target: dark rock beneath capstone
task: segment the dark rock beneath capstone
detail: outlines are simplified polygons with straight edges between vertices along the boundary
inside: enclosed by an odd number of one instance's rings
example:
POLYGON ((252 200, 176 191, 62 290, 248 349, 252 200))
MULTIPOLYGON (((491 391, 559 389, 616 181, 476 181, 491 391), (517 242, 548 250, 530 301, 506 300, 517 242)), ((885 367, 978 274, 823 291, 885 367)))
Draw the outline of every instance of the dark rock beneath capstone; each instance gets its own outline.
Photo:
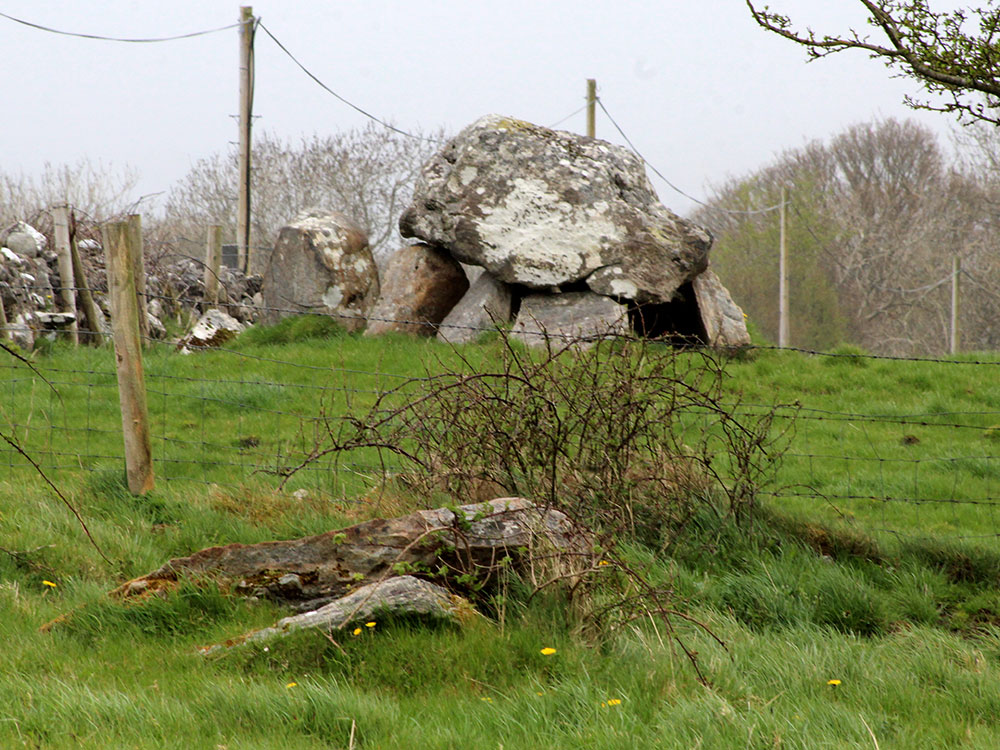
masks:
POLYGON ((571 342, 580 347, 585 347, 599 339, 628 333, 628 319, 627 308, 610 298, 587 292, 568 292, 554 295, 529 295, 523 298, 517 318, 511 332, 512 336, 530 346, 542 346, 549 345, 559 348, 571 342))
POLYGON ((441 323, 438 330, 438 339, 455 344, 467 343, 473 341, 486 331, 494 330, 508 322, 511 316, 512 302, 512 295, 508 286, 486 271, 479 274, 466 293, 441 323))
POLYGON ((446 252, 426 245, 416 244, 399 250, 390 258, 385 268, 380 297, 370 316, 364 335, 370 336, 393 332, 413 334, 419 336, 433 336, 438 331, 437 327, 468 290, 469 283, 459 263, 446 252))

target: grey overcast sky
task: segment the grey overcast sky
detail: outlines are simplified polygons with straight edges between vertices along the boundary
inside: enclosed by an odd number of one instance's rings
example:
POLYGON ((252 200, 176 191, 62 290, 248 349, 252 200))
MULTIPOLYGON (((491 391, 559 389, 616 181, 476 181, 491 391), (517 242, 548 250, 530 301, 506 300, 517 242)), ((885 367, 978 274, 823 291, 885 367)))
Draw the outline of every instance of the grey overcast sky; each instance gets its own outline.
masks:
MULTIPOLYGON (((784 149, 829 136, 851 124, 879 117, 915 118, 946 139, 954 124, 946 115, 913 112, 902 105, 904 93, 917 94, 915 83, 891 78, 884 65, 857 52, 806 64, 804 50, 757 28, 742 0, 432 0, 382 1, 258 0, 252 8, 276 37, 327 85, 359 106, 404 128, 456 130, 491 111, 550 126, 583 105, 586 78, 596 78, 603 103, 644 156, 678 187, 701 199, 711 186, 769 162, 784 149)), ((198 159, 231 147, 236 135, 238 41, 236 28, 191 39, 154 44, 132 44, 77 39, 40 31, 0 18, 0 172, 36 175, 44 163, 73 163, 81 159, 134 168, 142 177, 135 196, 167 190, 198 159)), ((61 30, 124 37, 158 37, 229 25, 238 19, 240 3, 209 0, 0 0, 0 12, 61 30)), ((319 88, 262 33, 257 33, 255 126, 283 137, 331 133, 365 124, 364 118, 319 88)), ((865 24, 858 0, 770 0, 770 4, 819 30, 842 31, 865 24)), ((650 175, 664 203, 682 214, 694 204, 650 175)), ((598 112, 597 136, 622 143, 609 121, 598 112)), ((582 111, 558 127, 581 132, 586 126, 582 111)))

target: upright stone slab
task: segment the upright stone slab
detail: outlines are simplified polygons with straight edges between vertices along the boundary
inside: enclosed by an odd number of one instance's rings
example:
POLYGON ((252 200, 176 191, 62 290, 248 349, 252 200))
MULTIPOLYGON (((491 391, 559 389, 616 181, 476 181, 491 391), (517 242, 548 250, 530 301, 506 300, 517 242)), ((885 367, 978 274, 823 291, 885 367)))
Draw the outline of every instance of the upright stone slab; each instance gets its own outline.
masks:
POLYGON ((486 268, 499 280, 542 290, 583 281, 595 292, 621 299, 659 303, 668 302, 677 288, 706 269, 711 237, 705 230, 673 214, 659 202, 638 157, 623 148, 601 141, 491 114, 464 129, 424 166, 411 203, 400 219, 401 233, 447 249, 457 260, 486 268))
MULTIPOLYGON (((559 347, 575 339, 592 339, 623 334, 628 331, 627 307, 607 297, 587 292, 570 292, 556 295, 528 295, 522 299, 520 309, 512 331, 512 336, 531 346, 545 346, 548 339, 554 347, 559 347)), ((589 344, 584 341, 580 345, 585 347, 589 344)))
POLYGON ((458 303, 441 323, 438 332, 438 338, 449 343, 459 344, 471 342, 484 332, 510 320, 512 300, 510 290, 504 283, 499 281, 488 272, 483 271, 458 303))
POLYGON ((289 315, 305 313, 321 313, 330 315, 349 330, 357 330, 363 326, 378 297, 379 285, 378 271, 364 231, 343 215, 330 211, 311 210, 302 214, 292 223, 282 228, 263 275, 261 291, 265 308, 263 320, 270 325, 289 315))
POLYGON ((459 263, 442 250, 424 245, 413 245, 399 250, 389 260, 385 268, 381 295, 372 312, 365 332, 366 336, 395 332, 421 336, 433 336, 437 331, 437 327, 469 288, 468 281, 459 263))
POLYGON ((749 345, 750 339, 742 309, 737 306, 715 273, 710 269, 696 278, 692 284, 708 345, 720 347, 737 347, 749 345))

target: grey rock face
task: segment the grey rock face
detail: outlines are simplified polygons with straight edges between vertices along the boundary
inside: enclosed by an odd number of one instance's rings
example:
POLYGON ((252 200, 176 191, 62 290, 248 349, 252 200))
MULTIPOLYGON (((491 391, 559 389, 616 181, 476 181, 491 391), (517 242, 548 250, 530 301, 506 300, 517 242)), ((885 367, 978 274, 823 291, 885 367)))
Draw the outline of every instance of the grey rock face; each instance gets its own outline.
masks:
POLYGON ((46 237, 26 223, 19 221, 12 229, 5 239, 3 244, 14 252, 27 258, 35 258, 42 253, 47 243, 46 237))
POLYGON ((628 329, 627 308, 607 297, 585 292, 573 292, 554 295, 528 295, 522 300, 520 310, 512 330, 512 336, 531 346, 545 346, 548 338, 554 347, 562 346, 571 339, 625 334, 628 329))
POLYGON ((742 309, 735 304, 730 295, 713 271, 709 270, 695 279, 692 284, 709 346, 728 347, 736 347, 750 345, 750 339, 742 309))
POLYGON ((488 272, 483 271, 458 303, 441 323, 438 332, 438 338, 444 341, 457 344, 472 342, 484 332, 510 320, 512 302, 510 290, 488 272))
POLYGON ((468 280, 459 263, 442 250, 419 244, 399 249, 389 260, 386 266, 380 297, 372 312, 365 332, 366 336, 397 332, 421 336, 434 336, 438 326, 469 288, 468 280))
POLYGON ((350 330, 360 329, 375 303, 379 292, 378 272, 365 233, 351 221, 340 214, 313 210, 302 214, 281 230, 265 270, 261 290, 266 310, 264 317, 265 322, 272 324, 284 317, 299 313, 322 313, 335 316, 339 322, 350 330))
POLYGON ((644 302, 666 302, 681 283, 692 279, 706 268, 711 238, 708 232, 673 214, 660 204, 639 160, 632 152, 605 142, 490 114, 463 130, 426 164, 415 188, 413 200, 400 219, 401 234, 447 248, 459 261, 483 266, 502 281, 542 289, 586 280, 591 289, 602 294, 644 302))

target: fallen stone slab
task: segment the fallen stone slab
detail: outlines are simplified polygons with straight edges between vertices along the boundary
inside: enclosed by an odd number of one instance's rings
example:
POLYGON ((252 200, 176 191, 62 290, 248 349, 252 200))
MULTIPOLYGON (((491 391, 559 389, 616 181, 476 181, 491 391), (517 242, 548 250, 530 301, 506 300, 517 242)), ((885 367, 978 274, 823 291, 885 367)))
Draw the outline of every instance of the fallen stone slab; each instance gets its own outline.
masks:
POLYGON ((248 545, 236 544, 206 548, 188 557, 172 559, 157 570, 129 581, 110 593, 116 597, 142 596, 175 587, 181 577, 208 579, 232 586, 237 594, 268 597, 297 606, 302 611, 314 609, 388 575, 420 571, 438 573, 444 569, 448 583, 468 572, 486 581, 507 556, 517 565, 529 552, 544 549, 583 555, 590 553, 590 539, 566 515, 554 509, 540 507, 523 498, 502 498, 458 508, 459 515, 447 508, 424 510, 396 518, 375 520, 305 538, 248 545))
POLYGON ((219 644, 199 649, 203 655, 216 654, 232 646, 274 639, 305 628, 318 628, 332 632, 353 624, 404 618, 433 623, 443 622, 461 624, 479 616, 469 601, 433 583, 404 574, 368 584, 315 610, 281 619, 275 626, 255 631, 219 644))

